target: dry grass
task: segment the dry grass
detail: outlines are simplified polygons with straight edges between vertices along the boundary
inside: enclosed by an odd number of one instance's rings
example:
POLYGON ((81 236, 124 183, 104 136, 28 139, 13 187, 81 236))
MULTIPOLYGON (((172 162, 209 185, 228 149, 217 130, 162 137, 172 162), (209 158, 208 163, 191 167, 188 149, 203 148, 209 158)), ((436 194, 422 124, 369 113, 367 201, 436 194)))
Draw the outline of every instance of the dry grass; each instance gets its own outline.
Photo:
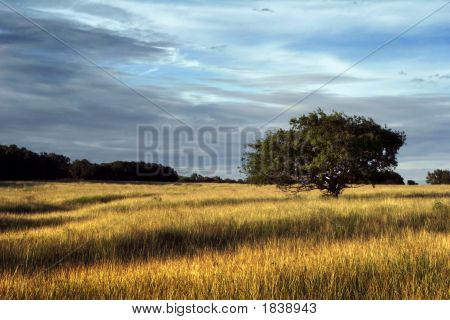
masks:
POLYGON ((169 184, 153 185, 74 183, 2 183, 0 187, 0 299, 307 299, 450 299, 450 275, 450 186, 365 187, 349 190, 339 199, 324 199, 315 191, 294 197, 278 192, 275 188, 220 184, 169 184))

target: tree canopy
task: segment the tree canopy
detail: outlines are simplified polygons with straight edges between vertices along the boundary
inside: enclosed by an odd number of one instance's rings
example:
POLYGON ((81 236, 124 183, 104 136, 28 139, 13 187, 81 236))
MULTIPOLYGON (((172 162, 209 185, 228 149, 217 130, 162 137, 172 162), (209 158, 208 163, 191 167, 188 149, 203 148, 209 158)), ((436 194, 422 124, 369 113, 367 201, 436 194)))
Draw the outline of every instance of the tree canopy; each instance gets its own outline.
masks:
POLYGON ((373 119, 360 116, 350 116, 337 112, 327 114, 319 108, 317 111, 290 120, 290 129, 281 129, 267 132, 265 137, 250 145, 250 151, 244 155, 242 169, 247 175, 249 182, 262 184, 269 183, 275 183, 283 190, 296 192, 317 189, 324 191, 328 195, 338 196, 344 189, 355 183, 368 183, 375 184, 384 175, 393 175, 397 162, 396 156, 399 149, 406 141, 406 137, 404 133, 380 126, 373 119))
POLYGON ((450 171, 448 170, 437 169, 431 172, 428 172, 426 179, 426 182, 430 184, 450 184, 450 171))
POLYGON ((64 156, 51 153, 35 153, 24 148, 20 148, 15 145, 6 146, 4 145, 0 145, 0 180, 50 180, 67 178, 70 165, 70 159, 64 156))

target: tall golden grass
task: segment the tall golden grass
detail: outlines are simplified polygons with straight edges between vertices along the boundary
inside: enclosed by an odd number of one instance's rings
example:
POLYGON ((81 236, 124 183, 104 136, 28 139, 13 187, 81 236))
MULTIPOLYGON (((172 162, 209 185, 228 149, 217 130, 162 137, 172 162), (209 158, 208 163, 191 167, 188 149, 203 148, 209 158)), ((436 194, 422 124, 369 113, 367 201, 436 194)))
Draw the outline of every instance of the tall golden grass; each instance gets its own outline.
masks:
POLYGON ((450 186, 382 186, 351 189, 338 199, 322 198, 318 192, 304 193, 294 197, 280 192, 273 187, 257 187, 249 185, 207 184, 153 184, 47 183, 1 183, 0 188, 0 299, 450 299, 450 186))

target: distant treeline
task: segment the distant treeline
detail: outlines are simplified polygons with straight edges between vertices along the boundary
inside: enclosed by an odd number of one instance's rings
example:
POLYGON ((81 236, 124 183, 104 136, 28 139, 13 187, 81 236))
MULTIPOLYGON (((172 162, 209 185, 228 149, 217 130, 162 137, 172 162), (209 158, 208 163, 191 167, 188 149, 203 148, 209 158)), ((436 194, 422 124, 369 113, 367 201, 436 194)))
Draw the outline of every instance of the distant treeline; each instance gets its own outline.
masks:
POLYGON ((237 180, 226 178, 224 179, 218 176, 210 177, 206 177, 196 173, 194 173, 189 177, 180 177, 180 182, 189 182, 196 183, 194 182, 203 183, 246 183, 243 179, 239 179, 237 180))
POLYGON ((68 178, 70 175, 70 170, 71 166, 69 158, 64 156, 51 153, 35 153, 24 148, 20 148, 15 145, 5 146, 0 144, 0 179, 5 180, 51 180, 68 178))
POLYGON ((427 173, 426 182, 430 184, 450 184, 450 170, 437 169, 435 170, 427 173))
MULTIPOLYGON (((405 185, 403 177, 399 174, 395 172, 385 171, 387 172, 379 172, 370 178, 370 181, 374 184, 397 185, 405 185)), ((355 183, 360 184, 364 184, 364 182, 360 182, 358 181, 355 183)))
MULTIPOLYGON (((218 176, 212 177, 206 177, 194 172, 190 177, 179 176, 175 169, 159 164, 152 163, 119 161, 97 164, 84 159, 71 162, 70 158, 63 155, 51 153, 36 153, 29 150, 12 145, 8 146, 4 145, 0 145, 0 180, 61 180, 65 179, 107 181, 127 181, 172 182, 209 183, 246 183, 246 181, 241 179, 237 180, 226 178, 224 179, 218 176)), ((381 173, 373 179, 374 183, 379 184, 404 184, 403 179, 398 173, 381 173)))
POLYGON ((246 183, 241 179, 237 180, 229 179, 224 179, 218 176, 212 177, 206 177, 199 174, 195 173, 188 177, 179 176, 175 169, 160 164, 139 162, 115 161, 116 162, 96 164, 84 159, 71 162, 70 158, 63 155, 51 153, 36 153, 26 149, 13 145, 8 146, 4 145, 0 145, 0 180, 65 180, 69 179, 99 181, 128 181, 173 182, 212 183, 246 183))
POLYGON ((122 181, 140 181, 175 182, 179 180, 178 174, 173 168, 159 164, 151 163, 117 161, 110 163, 95 164, 85 160, 76 160, 71 164, 70 173, 70 177, 80 180, 99 180, 122 181))
POLYGON ((47 180, 66 179, 89 180, 138 181, 173 182, 178 181, 179 177, 176 171, 170 167, 152 163, 118 161, 110 163, 102 163, 100 164, 92 163, 87 160, 76 160, 72 163, 69 157, 52 153, 36 153, 24 148, 20 148, 15 145, 5 146, 0 144, 0 180, 47 180))

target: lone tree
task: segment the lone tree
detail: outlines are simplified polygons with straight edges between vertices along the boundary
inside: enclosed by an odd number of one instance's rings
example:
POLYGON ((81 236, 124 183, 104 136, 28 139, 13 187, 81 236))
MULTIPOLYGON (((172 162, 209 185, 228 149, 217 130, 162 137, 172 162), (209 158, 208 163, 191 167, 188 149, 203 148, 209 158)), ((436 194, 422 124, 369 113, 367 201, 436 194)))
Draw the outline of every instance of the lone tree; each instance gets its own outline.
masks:
POLYGON ((432 172, 428 172, 426 179, 426 182, 430 184, 450 184, 450 170, 445 170, 437 169, 432 172))
POLYGON ((318 189, 331 196, 338 197, 344 189, 356 183, 369 183, 374 184, 378 181, 380 176, 394 174, 393 170, 397 165, 396 155, 399 149, 405 142, 406 138, 405 134, 379 125, 370 118, 355 116, 350 117, 342 113, 335 112, 327 114, 320 109, 290 121, 290 128, 286 130, 282 129, 267 132, 265 138, 261 139, 250 145, 250 151, 244 155, 243 160, 242 170, 247 176, 249 182, 259 184, 275 184, 281 189, 285 191, 297 192, 318 189))

